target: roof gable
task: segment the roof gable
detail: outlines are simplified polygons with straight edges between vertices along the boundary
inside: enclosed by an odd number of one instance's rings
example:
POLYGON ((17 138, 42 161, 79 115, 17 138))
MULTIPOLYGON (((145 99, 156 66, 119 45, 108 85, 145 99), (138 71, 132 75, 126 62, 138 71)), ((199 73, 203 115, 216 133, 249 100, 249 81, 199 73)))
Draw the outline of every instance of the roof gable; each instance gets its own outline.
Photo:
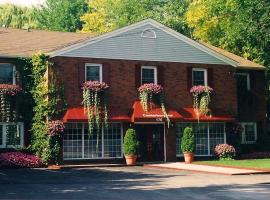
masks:
POLYGON ((134 60, 158 61, 171 62, 194 63, 220 64, 236 66, 236 62, 228 58, 217 53, 195 41, 190 39, 183 35, 153 20, 149 19, 106 34, 83 42, 53 53, 52 56, 76 57, 99 58, 113 59, 134 60), (144 37, 145 30, 152 30, 155 37, 144 37))

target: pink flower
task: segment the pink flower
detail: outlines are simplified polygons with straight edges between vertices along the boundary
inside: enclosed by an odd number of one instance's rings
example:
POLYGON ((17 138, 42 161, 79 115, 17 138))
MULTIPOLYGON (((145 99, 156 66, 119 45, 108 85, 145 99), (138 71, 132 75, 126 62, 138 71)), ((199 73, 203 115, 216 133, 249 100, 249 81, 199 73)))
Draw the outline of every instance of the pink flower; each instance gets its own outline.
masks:
POLYGON ((231 145, 225 144, 219 144, 215 147, 214 151, 215 155, 216 155, 220 158, 233 158, 235 156, 236 152, 235 148, 231 145))
POLYGON ((9 152, 5 153, 0 153, 0 167, 39 167, 43 166, 43 163, 41 159, 34 155, 22 153, 20 152, 9 152))
POLYGON ((190 89, 190 93, 193 93, 200 94, 204 92, 212 92, 213 90, 211 87, 207 86, 197 85, 199 86, 194 86, 190 89))
POLYGON ((9 96, 14 96, 18 93, 22 91, 21 87, 17 85, 7 84, 0 84, 0 94, 11 95, 9 96))
POLYGON ((163 87, 157 84, 151 83, 147 84, 144 84, 138 88, 138 91, 141 92, 151 93, 155 94, 159 94, 163 92, 163 87))
POLYGON ((106 84, 107 83, 96 81, 86 81, 86 82, 82 84, 82 89, 87 89, 93 91, 104 91, 110 87, 106 84))
POLYGON ((48 132, 49 136, 52 136, 59 135, 64 132, 65 127, 62 121, 58 120, 54 120, 56 121, 50 121, 48 125, 48 132))

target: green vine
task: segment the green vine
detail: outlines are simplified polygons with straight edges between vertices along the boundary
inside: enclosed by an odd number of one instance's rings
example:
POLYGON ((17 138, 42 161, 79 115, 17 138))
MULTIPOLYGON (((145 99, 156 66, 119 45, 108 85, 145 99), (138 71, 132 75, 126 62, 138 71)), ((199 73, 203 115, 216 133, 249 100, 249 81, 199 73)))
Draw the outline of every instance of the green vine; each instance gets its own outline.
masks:
POLYGON ((166 110, 164 96, 163 89, 160 85, 151 83, 149 84, 145 84, 141 86, 138 88, 139 94, 140 102, 142 106, 143 110, 147 112, 152 109, 153 103, 154 101, 155 103, 157 102, 160 104, 162 111, 163 114, 166 119, 168 127, 170 126, 170 120, 166 110))
MULTIPOLYGON (((44 54, 41 53, 33 55, 32 60, 32 66, 33 86, 31 91, 34 101, 34 112, 32 128, 33 137, 32 138, 32 150, 34 150, 38 156, 42 158, 44 162, 48 163, 49 161, 54 159, 53 157, 55 154, 51 147, 51 140, 48 135, 48 121, 52 119, 57 116, 63 112, 65 108, 63 105, 65 105, 62 100, 63 88, 57 86, 55 79, 51 80, 49 85, 46 75, 52 68, 52 63, 49 62, 49 57, 44 54)), ((56 74, 50 74, 51 79, 56 74)))
POLYGON ((82 87, 83 91, 83 100, 82 104, 84 105, 84 109, 88 119, 88 123, 89 133, 91 134, 95 128, 97 129, 98 133, 99 133, 103 125, 107 128, 108 128, 108 108, 107 110, 108 94, 107 96, 109 86, 105 83, 96 81, 88 81, 84 83, 82 87))

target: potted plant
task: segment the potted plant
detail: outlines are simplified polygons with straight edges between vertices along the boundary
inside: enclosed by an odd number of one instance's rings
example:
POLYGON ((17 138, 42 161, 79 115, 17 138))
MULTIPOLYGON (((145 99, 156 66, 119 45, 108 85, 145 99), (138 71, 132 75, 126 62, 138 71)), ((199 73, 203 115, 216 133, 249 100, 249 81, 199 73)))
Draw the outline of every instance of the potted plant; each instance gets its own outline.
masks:
POLYGON ((184 130, 183 137, 182 135, 181 142, 181 149, 184 155, 185 163, 188 164, 192 163, 194 159, 195 142, 195 138, 194 134, 192 130, 192 128, 188 127, 187 126, 184 130))
POLYGON ((134 165, 136 164, 137 156, 137 152, 139 144, 139 143, 136 136, 135 130, 131 128, 129 128, 126 132, 124 139, 124 153, 127 165, 134 165))

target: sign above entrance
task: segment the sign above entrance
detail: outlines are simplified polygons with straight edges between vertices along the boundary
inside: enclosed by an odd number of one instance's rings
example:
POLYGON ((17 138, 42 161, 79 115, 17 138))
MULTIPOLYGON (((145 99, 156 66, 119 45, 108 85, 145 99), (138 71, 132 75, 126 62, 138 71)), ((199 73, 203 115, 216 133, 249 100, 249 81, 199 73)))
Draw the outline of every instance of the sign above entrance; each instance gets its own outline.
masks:
MULTIPOLYGON (((132 122, 160 122, 164 121, 165 117, 162 111, 161 107, 157 106, 146 112, 143 109, 139 101, 135 101, 133 105, 133 113, 131 118, 132 122)), ((167 114, 171 121, 178 121, 182 119, 182 117, 178 112, 174 110, 168 109, 167 114)))

